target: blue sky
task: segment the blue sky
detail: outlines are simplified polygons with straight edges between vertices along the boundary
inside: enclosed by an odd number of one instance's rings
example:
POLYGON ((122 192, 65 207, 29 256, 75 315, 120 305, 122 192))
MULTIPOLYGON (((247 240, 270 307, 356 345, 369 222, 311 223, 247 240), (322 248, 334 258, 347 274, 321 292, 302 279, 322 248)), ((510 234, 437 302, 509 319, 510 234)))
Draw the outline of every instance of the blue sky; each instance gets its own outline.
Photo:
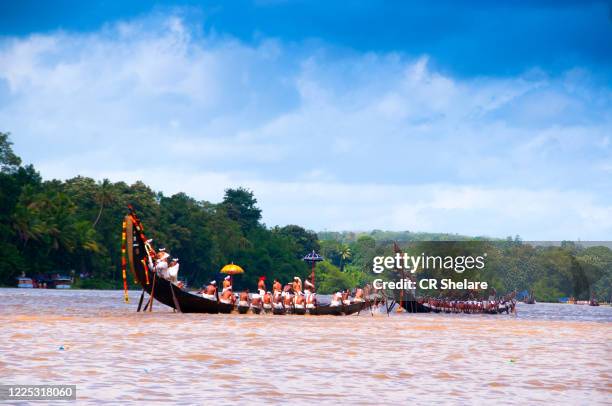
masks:
POLYGON ((527 239, 608 239, 612 232, 612 26, 608 2, 448 2, 298 2, 262 1, 228 2, 48 2, 0 2, 0 130, 11 131, 16 151, 48 177, 66 178, 79 174, 115 180, 141 180, 166 193, 184 191, 198 198, 219 201, 225 187, 243 185, 252 188, 259 198, 267 225, 298 223, 314 229, 381 229, 450 232, 497 237, 518 234, 527 239), (130 141, 146 139, 157 150, 135 169, 125 147, 130 141))

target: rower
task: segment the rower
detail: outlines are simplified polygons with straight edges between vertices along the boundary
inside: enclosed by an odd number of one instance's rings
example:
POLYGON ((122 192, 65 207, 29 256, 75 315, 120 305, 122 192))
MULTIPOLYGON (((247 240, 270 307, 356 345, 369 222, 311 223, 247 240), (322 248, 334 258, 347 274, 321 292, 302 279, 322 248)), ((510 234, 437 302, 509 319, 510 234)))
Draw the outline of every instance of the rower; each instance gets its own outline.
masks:
POLYGON ((304 309, 305 304, 305 300, 303 295, 301 294, 296 294, 294 300, 294 307, 297 309, 304 309))
POLYGON ((292 303, 292 296, 290 290, 285 290, 282 295, 283 295, 284 298, 283 301, 284 306, 287 308, 291 307, 292 303))
POLYGON ((297 294, 302 292, 302 282, 300 278, 296 276, 293 281, 292 286, 293 292, 297 294))
POLYGON ((282 290, 282 286, 278 279, 274 279, 273 287, 273 291, 276 295, 276 292, 281 292, 282 290))
POLYGON ((283 307, 282 299, 283 295, 280 290, 274 292, 273 301, 273 307, 276 309, 283 309, 284 305, 283 307))
POLYGON ((170 263, 170 265, 167 272, 168 274, 168 280, 171 282, 176 284, 178 280, 179 263, 179 259, 177 258, 173 258, 170 263))
POLYGON ((354 302, 364 302, 364 290, 360 288, 357 288, 355 294, 354 302))
POLYGON ((306 296, 305 300, 306 302, 306 308, 309 309, 314 309, 316 306, 316 294, 314 293, 308 293, 306 296))
POLYGON ((262 304, 262 295, 261 295, 257 293, 253 293, 251 297, 251 305, 250 303, 251 308, 261 308, 262 304))
MULTIPOLYGON (((309 298, 310 296, 314 296, 314 286, 307 278, 304 283, 304 290, 305 300, 308 305, 309 302, 309 298)), ((314 301, 314 297, 313 300, 311 301, 314 301)))
POLYGON ((258 287, 259 295, 262 296, 265 294, 266 290, 265 281, 266 277, 264 276, 260 276, 259 279, 257 289, 258 287))
POLYGON ((220 297, 220 302, 225 304, 229 304, 233 305, 235 301, 235 297, 230 286, 222 292, 221 299, 220 297))
POLYGON ((263 296, 263 308, 267 310, 268 310, 272 308, 272 296, 270 291, 267 291, 263 296))
POLYGON ((238 305, 242 307, 248 307, 249 305, 250 300, 249 297, 249 293, 248 289, 246 289, 240 293, 238 305))
POLYGON ((165 279, 167 279, 168 273, 167 274, 168 269, 168 265, 167 260, 169 258, 169 254, 167 254, 165 248, 161 248, 157 254, 156 255, 157 258, 155 266, 155 271, 158 275, 159 276, 165 279))
POLYGON ((216 300, 216 294, 217 290, 216 281, 215 282, 214 280, 209 282, 208 286, 206 287, 202 293, 202 297, 211 300, 216 300))
POLYGON ((331 302, 331 306, 335 307, 336 306, 340 306, 342 303, 342 293, 340 292, 336 292, 332 297, 331 302))
POLYGON ((350 293, 349 289, 346 289, 342 294, 341 296, 342 302, 345 305, 350 305, 351 301, 350 300, 350 293))
POLYGON ((304 283, 304 293, 307 295, 315 291, 314 287, 315 288, 313 284, 307 279, 306 279, 304 283))
POLYGON ((156 260, 160 260, 169 256, 166 252, 166 248, 160 248, 155 255, 156 259, 156 260))
POLYGON ((223 284, 223 288, 222 292, 224 292, 229 289, 230 291, 232 288, 231 283, 230 279, 231 279, 230 275, 227 275, 224 279, 223 284))
POLYGON ((279 280, 275 280, 274 284, 273 295, 273 303, 281 302, 282 300, 283 294, 282 289, 280 286, 280 282, 277 281, 279 280))

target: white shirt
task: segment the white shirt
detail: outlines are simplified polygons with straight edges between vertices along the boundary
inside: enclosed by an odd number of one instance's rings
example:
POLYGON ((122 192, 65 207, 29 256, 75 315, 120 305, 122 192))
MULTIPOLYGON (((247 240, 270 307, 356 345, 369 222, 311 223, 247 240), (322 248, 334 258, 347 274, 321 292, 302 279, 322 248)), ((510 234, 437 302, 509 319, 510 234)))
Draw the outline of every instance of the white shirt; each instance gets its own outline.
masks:
POLYGON ((161 260, 160 259, 155 266, 155 270, 161 277, 166 278, 167 278, 168 270, 168 265, 166 261, 161 260))
POLYGON ((169 277, 173 278, 177 278, 179 269, 179 263, 177 263, 174 265, 169 267, 167 271, 169 277))

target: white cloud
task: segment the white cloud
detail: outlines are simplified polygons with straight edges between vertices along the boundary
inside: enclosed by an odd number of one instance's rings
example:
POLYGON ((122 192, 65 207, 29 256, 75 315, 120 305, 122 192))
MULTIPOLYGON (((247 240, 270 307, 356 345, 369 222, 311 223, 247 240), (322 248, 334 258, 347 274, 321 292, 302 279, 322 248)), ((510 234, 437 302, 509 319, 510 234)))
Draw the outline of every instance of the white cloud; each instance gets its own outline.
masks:
POLYGON ((96 33, 80 34, 61 32, 0 40, 0 130, 12 132, 16 151, 39 168, 45 177, 65 178, 80 174, 116 180, 142 180, 167 193, 183 191, 202 199, 219 200, 225 187, 243 184, 255 190, 269 224, 299 223, 317 229, 407 229, 501 236, 518 233, 529 239, 604 238, 612 232, 610 164, 612 155, 609 139, 612 128, 612 91, 587 85, 589 72, 578 68, 557 79, 535 69, 521 76, 505 78, 459 78, 431 69, 427 56, 346 52, 340 55, 322 45, 290 44, 264 38, 254 45, 195 29, 174 16, 152 16, 144 19, 110 25, 96 33), (135 147, 140 158, 135 166, 133 157, 135 147))

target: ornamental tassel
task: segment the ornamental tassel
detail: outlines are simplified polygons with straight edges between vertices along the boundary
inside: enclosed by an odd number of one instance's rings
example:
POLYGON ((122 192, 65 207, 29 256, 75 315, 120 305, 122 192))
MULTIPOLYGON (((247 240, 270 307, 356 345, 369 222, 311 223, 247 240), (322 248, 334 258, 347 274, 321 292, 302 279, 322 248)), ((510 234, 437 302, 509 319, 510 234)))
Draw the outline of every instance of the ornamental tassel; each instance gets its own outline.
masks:
POLYGON ((121 260, 122 270, 122 274, 124 293, 124 297, 125 303, 129 303, 128 288, 126 270, 127 261, 126 260, 126 221, 123 221, 122 239, 121 246, 121 253, 122 255, 121 260))

